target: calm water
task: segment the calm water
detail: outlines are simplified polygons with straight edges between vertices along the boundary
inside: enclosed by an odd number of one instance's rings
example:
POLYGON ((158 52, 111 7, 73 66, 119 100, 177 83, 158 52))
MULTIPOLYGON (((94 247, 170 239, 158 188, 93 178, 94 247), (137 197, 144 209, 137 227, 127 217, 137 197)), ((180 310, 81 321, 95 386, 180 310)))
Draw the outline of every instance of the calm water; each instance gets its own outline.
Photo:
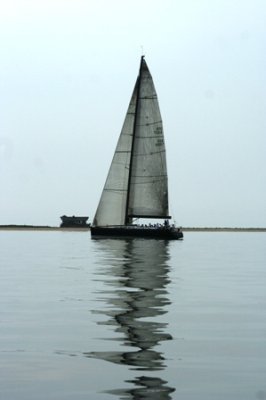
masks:
POLYGON ((124 399, 239 400, 266 399, 266 233, 186 233, 184 242, 169 242, 149 240, 91 240, 88 232, 38 232, 1 231, 0 239, 0 400, 55 400, 124 399))

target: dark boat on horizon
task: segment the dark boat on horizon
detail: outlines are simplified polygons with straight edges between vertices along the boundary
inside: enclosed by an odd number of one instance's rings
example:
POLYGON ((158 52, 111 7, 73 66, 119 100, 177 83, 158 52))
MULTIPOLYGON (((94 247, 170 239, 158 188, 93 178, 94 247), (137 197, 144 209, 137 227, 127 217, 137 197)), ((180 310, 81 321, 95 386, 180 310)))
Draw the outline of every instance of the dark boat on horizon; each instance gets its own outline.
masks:
POLYGON ((183 235, 182 230, 169 222, 170 218, 168 203, 168 181, 163 127, 158 100, 152 77, 143 55, 141 59, 139 73, 133 92, 115 152, 91 228, 91 237, 135 237, 173 240, 182 239, 183 235), (135 220, 140 218, 146 220, 163 219, 164 223, 146 223, 136 224, 135 220))

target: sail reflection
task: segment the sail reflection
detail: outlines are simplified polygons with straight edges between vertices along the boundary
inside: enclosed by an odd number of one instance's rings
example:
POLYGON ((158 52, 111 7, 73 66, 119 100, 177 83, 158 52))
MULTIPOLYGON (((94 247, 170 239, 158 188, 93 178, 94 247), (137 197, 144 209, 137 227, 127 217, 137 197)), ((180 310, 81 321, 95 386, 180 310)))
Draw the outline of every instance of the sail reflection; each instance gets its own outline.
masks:
MULTIPOLYGON (((119 240, 96 240, 97 252, 103 255, 100 261, 101 267, 100 275, 106 287, 110 287, 110 290, 104 290, 101 294, 109 308, 98 312, 107 316, 109 318, 99 324, 113 325, 115 332, 119 333, 119 341, 128 348, 124 351, 105 351, 84 353, 85 356, 101 359, 118 364, 129 366, 132 370, 151 371, 163 370, 166 366, 163 354, 154 348, 162 341, 172 339, 171 335, 165 332, 168 323, 157 321, 157 317, 166 313, 166 306, 169 302, 166 288, 169 281, 168 274, 169 270, 168 261, 169 257, 168 250, 168 242, 164 241, 139 239, 119 240)), ((175 389, 165 386, 166 382, 159 378, 142 376, 126 382, 133 383, 137 388, 127 390, 123 389, 109 392, 115 394, 126 396, 125 398, 162 399, 169 399, 169 394, 175 389), (137 393, 142 396, 137 398, 137 393)))

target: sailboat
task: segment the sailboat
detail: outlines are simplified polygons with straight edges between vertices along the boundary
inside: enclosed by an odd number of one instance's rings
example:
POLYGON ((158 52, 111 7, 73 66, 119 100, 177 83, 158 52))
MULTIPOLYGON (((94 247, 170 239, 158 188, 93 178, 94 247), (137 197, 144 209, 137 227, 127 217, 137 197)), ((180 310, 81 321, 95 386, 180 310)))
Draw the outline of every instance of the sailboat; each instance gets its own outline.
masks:
POLYGON ((166 157, 163 127, 158 100, 153 80, 143 55, 140 62, 139 73, 135 84, 122 129, 94 219, 91 228, 91 237, 134 237, 168 239, 183 239, 182 230, 169 222, 170 218, 168 203, 168 180, 166 162, 166 157), (147 220, 162 219, 162 223, 136 223, 134 219, 141 219, 147 220))

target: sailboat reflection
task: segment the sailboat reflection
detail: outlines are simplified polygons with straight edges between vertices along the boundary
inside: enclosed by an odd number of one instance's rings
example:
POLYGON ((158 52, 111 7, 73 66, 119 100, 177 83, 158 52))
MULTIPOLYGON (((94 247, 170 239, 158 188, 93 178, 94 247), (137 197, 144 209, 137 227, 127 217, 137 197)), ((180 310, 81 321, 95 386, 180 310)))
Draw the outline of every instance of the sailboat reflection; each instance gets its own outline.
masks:
MULTIPOLYGON (((169 258, 168 251, 168 242, 162 241, 137 239, 121 240, 97 240, 98 251, 104 256, 100 262, 104 284, 114 289, 109 291, 105 290, 100 294, 106 296, 105 301, 109 308, 100 312, 108 316, 108 320, 100 323, 115 326, 115 332, 122 333, 122 337, 118 339, 129 349, 125 351, 97 352, 83 353, 87 357, 92 357, 120 364, 129 366, 131 370, 152 371, 163 370, 166 366, 163 354, 153 348, 164 340, 172 340, 171 334, 163 332, 168 323, 158 321, 154 318, 166 313, 165 307, 169 302, 166 287, 169 282, 168 274, 169 268, 167 262, 169 258)), ((126 390, 124 389, 107 392, 114 394, 126 396, 122 398, 165 399, 170 399, 169 394, 176 389, 165 386, 167 382, 157 377, 142 376, 126 381, 140 387, 126 390)))
POLYGON ((108 391, 109 394, 118 395, 122 399, 145 400, 171 400, 170 392, 171 393, 175 391, 175 388, 171 388, 165 385, 167 382, 159 378, 153 377, 142 376, 135 379, 130 381, 131 380, 125 381, 134 384, 138 387, 129 389, 122 389, 112 390, 108 391))

